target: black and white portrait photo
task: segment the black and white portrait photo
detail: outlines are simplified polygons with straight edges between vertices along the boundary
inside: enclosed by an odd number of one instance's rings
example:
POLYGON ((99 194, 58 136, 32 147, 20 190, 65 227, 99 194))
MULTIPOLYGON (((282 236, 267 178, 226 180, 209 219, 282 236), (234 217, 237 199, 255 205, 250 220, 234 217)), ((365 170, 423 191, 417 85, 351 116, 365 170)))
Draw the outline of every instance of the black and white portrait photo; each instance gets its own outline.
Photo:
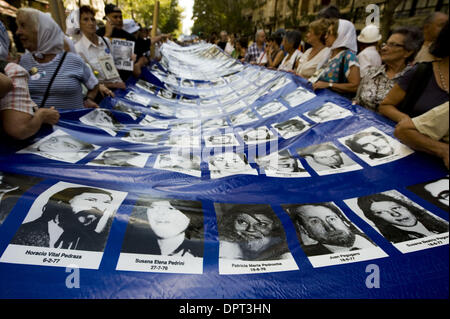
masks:
POLYGON ((222 115, 223 113, 222 109, 221 108, 216 106, 211 106, 213 107, 207 107, 199 108, 198 112, 199 110, 200 117, 205 118, 209 118, 214 117, 218 115, 222 115))
POLYGON ((438 217, 417 204, 402 194, 395 190, 392 190, 384 192, 346 200, 344 202, 357 214, 397 248, 404 253, 425 249, 439 245, 448 244, 448 233, 449 229, 448 222, 438 217), (422 241, 423 238, 432 239, 436 239, 436 243, 429 245, 432 240, 422 241))
POLYGON ((220 96, 224 96, 233 92, 233 89, 229 86, 224 86, 222 87, 217 87, 215 88, 215 92, 220 96))
POLYGON ((171 125, 171 132, 178 131, 187 131, 191 133, 191 135, 193 131, 197 131, 200 129, 201 125, 201 120, 197 119, 193 119, 191 120, 184 120, 181 122, 176 122, 172 124, 171 125))
MULTIPOLYGON (((177 78, 174 74, 170 73, 166 73, 168 74, 165 74, 165 78, 163 82, 167 83, 166 84, 166 87, 169 88, 170 86, 175 87, 173 86, 177 87, 179 84, 179 82, 177 78)), ((175 73, 174 71, 173 73, 175 73)))
POLYGON ((86 157, 91 152, 99 148, 98 146, 82 141, 58 129, 49 135, 41 139, 37 142, 17 152, 19 154, 33 154, 41 156, 45 158, 71 163, 75 163, 86 157))
POLYGON ((208 131, 213 130, 230 127, 226 119, 227 118, 211 118, 213 119, 209 119, 202 121, 202 126, 203 130, 208 131))
POLYGON ((104 151, 93 160, 86 165, 103 166, 131 167, 138 167, 143 168, 148 160, 150 153, 143 153, 131 151, 112 148, 108 148, 108 149, 104 151))
POLYGON ((112 113, 112 112, 106 109, 97 108, 79 118, 80 122, 87 125, 100 128, 112 136, 116 136, 118 131, 123 127, 115 118, 112 113))
POLYGON ((181 132, 171 132, 171 133, 168 140, 166 141, 165 145, 173 147, 192 148, 199 148, 201 143, 201 139, 199 135, 193 134, 196 132, 189 132, 186 134, 181 134, 181 132))
POLYGON ((269 89, 273 92, 277 91, 280 89, 285 87, 291 83, 293 82, 285 76, 281 76, 283 77, 280 77, 271 82, 269 87, 267 88, 269 89))
POLYGON ((448 175, 444 177, 436 180, 434 180, 423 183, 418 184, 407 187, 407 189, 418 195, 420 197, 440 208, 445 211, 449 212, 449 177, 448 175))
POLYGON ((230 93, 220 98, 220 103, 221 105, 225 105, 230 103, 237 102, 239 100, 240 96, 238 94, 234 93, 230 93))
POLYGON ((264 156, 255 158, 255 162, 263 169, 266 176, 273 177, 293 178, 306 177, 311 176, 301 164, 299 160, 291 156, 287 150, 282 150, 284 151, 277 152, 264 156))
POLYGON ((209 81, 205 82, 197 82, 196 84, 196 88, 199 89, 210 89, 212 86, 209 81))
POLYGON ((120 100, 113 106, 113 110, 121 112, 126 114, 132 118, 134 120, 135 120, 142 115, 142 112, 134 108, 133 107, 133 106, 120 100))
POLYGON ((269 128, 265 126, 260 126, 262 127, 252 128, 247 130, 243 132, 239 132, 240 137, 243 139, 244 143, 249 144, 255 144, 264 143, 276 140, 278 138, 277 137, 269 128))
POLYGON ((284 96, 283 95, 283 99, 292 107, 295 107, 308 101, 316 97, 317 96, 313 93, 302 87, 298 87, 297 89, 290 93, 284 96))
POLYGON ((188 97, 187 96, 183 96, 179 99, 178 103, 191 106, 196 106, 197 104, 197 99, 188 97))
POLYGON ((168 89, 160 89, 157 95, 159 97, 166 100, 171 100, 171 101, 176 99, 177 98, 177 94, 174 92, 168 89))
POLYGON ((273 101, 266 104, 260 105, 262 106, 255 107, 256 112, 262 117, 265 118, 281 113, 289 109, 281 103, 277 101, 273 101))
POLYGON ((241 99, 232 103, 230 103, 223 107, 225 112, 227 113, 231 113, 245 108, 248 106, 248 103, 244 100, 241 99))
MULTIPOLYGON (((255 79, 253 82, 255 85, 260 86, 264 85, 273 80, 277 75, 275 72, 261 72, 259 78, 255 79)), ((269 70, 265 70, 263 71, 267 71, 269 70)))
POLYGON ((199 156, 191 154, 190 152, 183 152, 172 148, 172 152, 168 154, 160 154, 158 155, 153 168, 158 169, 179 172, 185 174, 197 177, 201 177, 201 170, 200 165, 201 161, 199 156))
POLYGON ((309 123, 302 119, 298 116, 296 116, 280 123, 275 123, 271 125, 277 132, 280 135, 285 139, 288 139, 301 134, 308 130, 311 126, 309 123))
POLYGON ((117 70, 112 56, 110 55, 105 55, 103 56, 99 56, 97 60, 105 77, 105 79, 110 81, 120 79, 120 76, 117 70))
POLYGON ((414 151, 397 140, 387 135, 374 127, 371 127, 352 135, 338 139, 339 141, 364 161, 371 166, 383 164, 397 160, 412 154, 414 151))
POLYGON ((202 273, 204 246, 204 237, 203 214, 201 202, 176 199, 163 199, 147 197, 141 197, 136 204, 130 216, 125 235, 117 268, 119 270, 177 273, 202 273), (148 267, 152 264, 160 267, 148 267), (159 265, 167 265, 162 267, 159 265))
POLYGON ((203 215, 201 202, 175 199, 165 199, 141 198, 136 204, 129 221, 122 248, 122 252, 141 254, 176 256, 187 258, 203 256, 203 215))
POLYGON ((211 86, 216 87, 223 87, 223 86, 227 85, 227 83, 225 79, 226 78, 220 77, 216 79, 215 80, 210 82, 211 86))
POLYGON ((240 144, 233 133, 226 133, 224 134, 218 134, 205 136, 205 145, 206 147, 227 146, 239 146, 240 144))
POLYGON ((192 80, 186 79, 182 79, 180 82, 180 84, 182 87, 193 88, 195 84, 192 80))
POLYGON ((246 270, 234 269, 229 262, 241 261, 245 264, 250 261, 264 261, 285 260, 286 263, 280 262, 277 267, 260 270, 261 272, 284 271, 298 269, 294 261, 287 244, 285 232, 282 224, 280 220, 273 211, 270 205, 260 204, 230 204, 214 203, 217 217, 217 224, 220 244, 219 249, 219 273, 224 274, 242 273, 242 271, 251 272, 248 268, 246 270))
POLYGON ((242 96, 245 96, 253 92, 257 89, 257 87, 251 84, 244 80, 244 81, 235 82, 231 87, 233 88, 235 92, 242 96))
POLYGON ((136 86, 141 89, 151 94, 155 94, 157 90, 157 87, 154 85, 148 82, 141 79, 140 79, 136 82, 136 86))
POLYGON ((177 107, 175 113, 175 117, 176 117, 180 119, 196 119, 199 117, 199 113, 196 109, 192 108, 184 107, 177 107))
POLYGON ((242 125, 250 123, 258 120, 258 119, 255 113, 250 110, 247 110, 240 113, 233 115, 230 116, 231 123, 234 125, 242 125))
POLYGON ((249 165, 245 154, 239 154, 232 152, 223 152, 225 153, 215 154, 210 156, 208 161, 208 165, 212 179, 224 177, 234 175, 244 174, 249 175, 258 175, 257 170, 254 169, 249 165))
POLYGON ((13 208, 16 204, 19 199, 29 188, 42 181, 42 178, 17 174, 14 174, 0 171, 0 226, 2 224, 13 208))
POLYGON ((218 100, 214 98, 209 98, 212 96, 210 95, 215 96, 216 94, 210 91, 208 91, 208 93, 203 92, 199 92, 198 94, 201 98, 199 101, 200 106, 215 106, 219 105, 219 100, 218 100))
POLYGON ((321 144, 313 145, 301 149, 297 149, 297 153, 303 158, 305 159, 309 166, 311 166, 317 174, 322 175, 341 173, 362 169, 360 165, 353 161, 350 157, 340 150, 331 142, 321 144))
POLYGON ((304 114, 308 118, 317 123, 322 123, 334 120, 345 118, 353 115, 352 112, 331 102, 327 102, 321 106, 304 114))
POLYGON ((149 115, 146 115, 139 123, 139 125, 146 127, 149 127, 157 129, 168 129, 169 125, 169 121, 168 120, 164 120, 158 119, 149 115))
POLYGON ((176 112, 173 106, 165 105, 160 103, 152 102, 150 106, 150 109, 154 112, 158 114, 159 116, 168 117, 175 117, 176 112))
POLYGON ((351 261, 351 262, 384 257, 388 256, 380 249, 378 249, 375 243, 349 220, 339 208, 333 202, 325 202, 323 203, 292 204, 282 205, 282 206, 292 219, 297 233, 297 237, 303 250, 310 260, 314 267, 327 266, 351 261), (340 260, 334 256, 345 256, 346 253, 353 254, 350 252, 358 252, 357 258, 346 260, 340 260), (325 256, 317 258, 315 256, 325 256))
POLYGON ((126 133, 124 137, 121 138, 122 140, 133 143, 140 143, 150 145, 157 145, 166 139, 166 133, 146 131, 142 130, 135 129, 131 129, 130 131, 126 133))
MULTIPOLYGON (((2 258, 2 261, 19 263, 46 264, 41 255, 34 259, 25 256, 25 251, 31 249, 30 247, 41 247, 40 251, 52 252, 60 256, 62 252, 74 251, 79 257, 76 262, 80 268, 98 268, 102 255, 84 254, 81 252, 103 252, 108 238, 113 219, 118 208, 128 193, 63 182, 59 182, 40 194, 35 200, 23 222, 16 233, 2 258), (13 253, 8 252, 9 248, 13 253)), ((71 259, 63 260, 56 266, 63 266, 75 262, 71 259)))
POLYGON ((141 105, 144 106, 148 106, 151 102, 152 101, 150 98, 138 93, 134 91, 130 91, 123 97, 126 99, 141 105))

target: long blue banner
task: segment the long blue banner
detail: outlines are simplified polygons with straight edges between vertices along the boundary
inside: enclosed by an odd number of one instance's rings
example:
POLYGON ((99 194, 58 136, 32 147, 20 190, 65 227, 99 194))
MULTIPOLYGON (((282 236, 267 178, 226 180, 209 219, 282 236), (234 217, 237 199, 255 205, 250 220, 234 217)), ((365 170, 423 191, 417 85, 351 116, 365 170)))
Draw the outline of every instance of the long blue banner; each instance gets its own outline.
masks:
POLYGON ((247 298, 293 299, 306 298, 447 298, 449 285, 448 216, 448 172, 439 160, 401 144, 393 135, 394 123, 328 90, 313 91, 306 81, 292 74, 240 63, 228 57, 217 46, 202 44, 184 47, 169 42, 162 47, 162 60, 145 69, 140 79, 129 79, 126 90, 117 91, 115 98, 105 98, 98 109, 62 110, 59 123, 53 127, 45 127, 32 139, 22 143, 5 140, 0 149, 0 298, 247 298))

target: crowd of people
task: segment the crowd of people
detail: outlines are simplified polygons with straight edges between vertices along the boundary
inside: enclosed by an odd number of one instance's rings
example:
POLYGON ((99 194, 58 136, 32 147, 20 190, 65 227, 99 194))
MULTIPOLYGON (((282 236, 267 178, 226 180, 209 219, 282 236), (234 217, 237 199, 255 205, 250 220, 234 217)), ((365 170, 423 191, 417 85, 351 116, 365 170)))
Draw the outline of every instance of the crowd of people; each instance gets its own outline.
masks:
MULTIPOLYGON (((449 164, 448 131, 449 60, 448 35, 448 15, 440 12, 435 12, 426 19, 422 28, 405 26, 394 29, 384 43, 380 44, 382 37, 379 28, 373 24, 366 26, 358 35, 353 23, 340 17, 337 8, 330 7, 320 13, 315 21, 311 22, 304 39, 300 31, 280 29, 269 35, 263 30, 258 30, 252 40, 222 31, 217 39, 210 40, 232 57, 240 61, 294 74, 307 80, 315 91, 329 89, 397 123, 395 133, 400 140, 411 147, 441 157, 448 169, 449 164)), ((54 125, 59 121, 59 109, 87 107, 96 108, 104 96, 114 96, 114 89, 125 89, 125 82, 130 76, 139 77, 142 69, 156 56, 150 57, 150 44, 163 42, 167 35, 150 38, 147 29, 141 27, 132 19, 123 19, 121 10, 111 3, 105 6, 105 26, 98 28, 94 10, 88 6, 83 6, 69 14, 66 35, 49 14, 30 8, 20 8, 17 13, 17 35, 26 51, 17 61, 9 56, 10 38, 5 27, 0 23, 0 121, 3 135, 20 141, 35 135, 44 124, 54 125), (132 69, 117 70, 111 48, 113 38, 123 39, 134 42, 133 63, 132 69)))
POLYGON ((347 20, 339 18, 339 11, 331 6, 319 14, 316 20, 310 23, 304 40, 300 31, 280 29, 269 35, 263 30, 258 30, 252 40, 235 35, 227 36, 227 31, 222 31, 220 41, 213 42, 221 46, 224 51, 240 61, 294 74, 307 80, 314 90, 329 89, 357 104, 380 114, 396 123, 395 135, 404 143, 411 147, 440 157, 448 169, 449 163, 448 131, 449 127, 448 115, 449 87, 449 48, 446 39, 449 35, 447 14, 440 12, 431 13, 425 20, 422 28, 415 26, 401 26, 392 30, 388 38, 382 43, 381 29, 374 24, 369 24, 358 34, 353 23, 347 20))
POLYGON ((95 16, 96 12, 89 6, 83 6, 71 12, 66 21, 66 34, 49 14, 32 8, 19 8, 16 19, 17 29, 16 34, 25 52, 16 59, 9 54, 13 43, 4 25, 0 21, 0 118, 2 135, 6 138, 12 138, 16 140, 25 140, 36 134, 44 124, 55 125, 59 120, 61 109, 90 108, 98 108, 98 104, 105 96, 114 96, 113 89, 125 89, 125 82, 130 76, 139 77, 143 67, 149 64, 151 58, 158 59, 158 46, 168 36, 160 33, 151 39, 148 34, 148 29, 143 28, 131 19, 123 19, 121 10, 113 4, 107 4, 105 8, 105 25, 99 28, 95 16), (117 58, 112 55, 112 41, 115 38, 134 42, 134 50, 131 54, 132 69, 118 70, 115 63, 117 58), (154 55, 150 56, 152 40, 155 45, 154 55))

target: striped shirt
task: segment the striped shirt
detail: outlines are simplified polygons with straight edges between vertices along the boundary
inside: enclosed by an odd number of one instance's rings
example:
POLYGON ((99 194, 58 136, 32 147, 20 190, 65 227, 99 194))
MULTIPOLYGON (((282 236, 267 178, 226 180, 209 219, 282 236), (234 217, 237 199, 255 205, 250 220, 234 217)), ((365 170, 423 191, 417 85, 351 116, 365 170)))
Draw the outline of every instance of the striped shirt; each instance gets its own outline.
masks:
MULTIPOLYGON (((45 107, 53 106, 57 108, 70 109, 83 107, 83 102, 82 83, 90 90, 94 88, 98 82, 90 69, 79 55, 72 53, 68 53, 52 84, 45 107)), ((31 98, 39 107, 49 83, 57 67, 62 56, 62 53, 57 54, 55 58, 51 61, 46 63, 38 63, 33 57, 31 53, 25 53, 20 60, 20 65, 24 67, 29 73, 32 68, 37 68, 38 72, 30 76, 29 87, 31 98)))
POLYGON ((28 86, 29 75, 25 69, 19 65, 14 63, 8 63, 5 68, 5 73, 11 80, 13 84, 13 88, 7 95, 0 99, 0 111, 5 110, 14 110, 34 115, 34 108, 36 105, 32 100, 29 93, 28 86))

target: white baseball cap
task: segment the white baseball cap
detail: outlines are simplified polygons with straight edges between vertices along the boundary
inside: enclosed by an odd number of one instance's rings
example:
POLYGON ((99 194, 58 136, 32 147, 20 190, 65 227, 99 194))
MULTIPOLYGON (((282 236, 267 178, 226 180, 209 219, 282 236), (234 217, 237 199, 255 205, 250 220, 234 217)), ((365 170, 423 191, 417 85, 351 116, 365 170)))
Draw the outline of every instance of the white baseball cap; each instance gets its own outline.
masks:
POLYGON ((132 34, 140 29, 140 26, 132 19, 124 19, 123 22, 123 29, 127 32, 132 34))
POLYGON ((364 43, 374 43, 380 40, 381 40, 382 37, 379 31, 379 28, 374 24, 370 24, 363 28, 360 34, 357 39, 359 42, 364 43))

